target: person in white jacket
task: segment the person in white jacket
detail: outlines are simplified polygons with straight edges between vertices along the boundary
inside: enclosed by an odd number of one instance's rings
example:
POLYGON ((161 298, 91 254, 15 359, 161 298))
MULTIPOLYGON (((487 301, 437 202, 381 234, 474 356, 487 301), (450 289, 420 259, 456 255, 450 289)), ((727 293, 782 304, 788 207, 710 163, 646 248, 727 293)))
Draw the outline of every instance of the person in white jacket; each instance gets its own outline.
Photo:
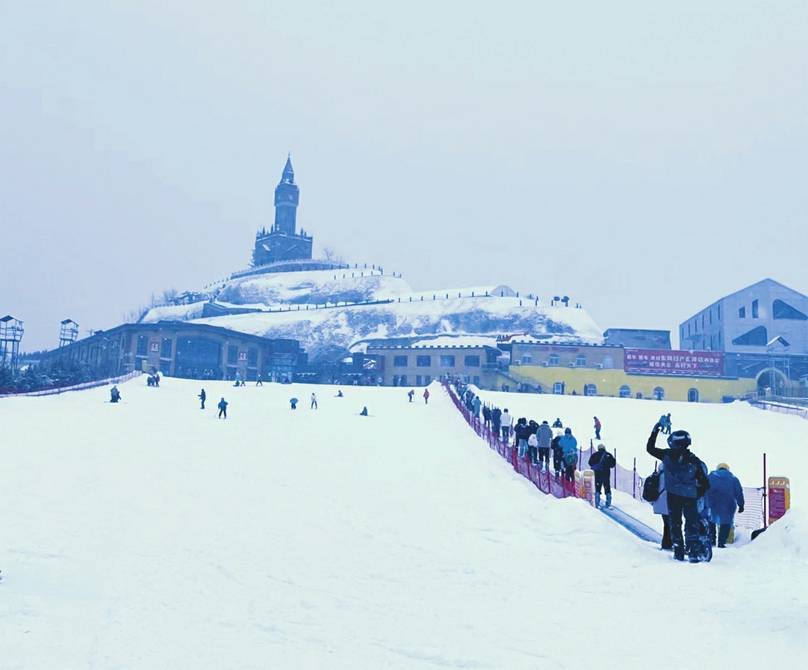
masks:
POLYGON ((510 440, 510 436, 513 424, 513 418, 506 407, 502 413, 501 418, 501 423, 502 441, 506 444, 508 444, 510 440))

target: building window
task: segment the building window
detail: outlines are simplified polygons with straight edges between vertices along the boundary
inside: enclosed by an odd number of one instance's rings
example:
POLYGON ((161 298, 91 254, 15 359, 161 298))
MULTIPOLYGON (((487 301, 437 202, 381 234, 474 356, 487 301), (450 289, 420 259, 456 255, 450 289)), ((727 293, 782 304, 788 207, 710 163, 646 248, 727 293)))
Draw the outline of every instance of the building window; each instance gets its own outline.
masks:
POLYGON ((422 384, 422 376, 420 375, 416 375, 416 380, 415 382, 416 386, 421 386, 422 384))
POLYGON ((659 400, 663 400, 665 396, 665 393, 664 388, 658 386, 654 388, 653 394, 655 399, 659 400))
POLYGON ((427 355, 418 355, 416 361, 417 367, 431 367, 431 356, 427 355))
POLYGON ((137 335, 137 345, 136 354, 144 356, 147 355, 148 349, 148 340, 147 336, 143 335, 137 335))
POLYGON ((768 343, 767 329, 763 326, 759 326, 733 339, 731 344, 742 346, 764 346, 768 343))
POLYGON ((238 347, 235 345, 228 345, 227 352, 227 364, 236 364, 238 360, 238 347))
POLYGON ((629 386, 627 385, 622 385, 619 390, 619 397, 624 398, 630 398, 631 396, 631 390, 629 386))
POLYGON ((740 319, 745 319, 746 317, 746 312, 745 307, 740 307, 738 311, 738 315, 740 319))
POLYGON ((706 314, 702 313, 701 318, 701 323, 702 331, 705 327, 705 315, 706 314))
POLYGON ((595 384, 586 384, 584 387, 584 396, 597 396, 597 388, 595 384))
POLYGON ((425 382, 424 380, 425 385, 429 385, 432 381, 432 377, 429 375, 425 375, 425 382))
POLYGON ((172 342, 171 338, 163 338, 161 344, 160 357, 164 359, 170 359, 172 352, 172 342))
POLYGON ((699 391, 695 388, 690 388, 688 391, 688 402, 698 402, 699 400, 699 391))
POLYGON ((757 299, 756 299, 752 301, 751 310, 751 314, 753 319, 755 319, 759 318, 759 303, 757 299))
POLYGON ((451 368, 455 367, 455 355, 442 355, 439 357, 440 367, 445 368, 451 368))
POLYGON ((407 384, 407 375, 401 375, 400 378, 400 385, 402 386, 406 386, 407 384))
POLYGON ((785 302, 781 300, 777 299, 773 301, 772 310, 772 314, 774 319, 778 320, 782 319, 787 320, 808 320, 808 316, 785 302))
POLYGON ((560 362, 560 358, 559 358, 558 354, 550 354, 548 361, 549 366, 558 366, 560 362))
POLYGON ((717 318, 719 322, 721 319, 721 305, 720 302, 717 306, 717 318))
POLYGON ((614 367, 614 362, 612 357, 607 355, 603 357, 602 364, 604 369, 613 369, 614 367))
POLYGON ((405 355, 398 355, 394 356, 393 365, 395 367, 407 367, 408 363, 408 357, 405 355))
POLYGON ((249 367, 257 367, 258 363, 258 352, 257 348, 249 348, 247 354, 247 363, 249 367))
POLYGON ((564 382, 555 382, 553 386, 553 393, 559 395, 563 395, 564 393, 564 382))
POLYGON ((480 355, 466 355, 464 358, 464 365, 467 367, 480 367, 480 355))
POLYGON ((521 359, 521 364, 524 365, 528 365, 532 363, 532 356, 530 355, 523 355, 521 359))
POLYGON ((585 355, 578 355, 576 358, 575 362, 575 366, 578 367, 585 367, 586 365, 586 359, 585 355))

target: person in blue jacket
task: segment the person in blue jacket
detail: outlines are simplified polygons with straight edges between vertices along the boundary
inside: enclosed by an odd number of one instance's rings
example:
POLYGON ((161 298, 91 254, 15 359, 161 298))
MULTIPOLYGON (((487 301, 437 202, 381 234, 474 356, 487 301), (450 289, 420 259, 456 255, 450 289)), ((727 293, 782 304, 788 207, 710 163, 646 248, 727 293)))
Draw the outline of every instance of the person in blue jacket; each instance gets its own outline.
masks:
POLYGON ((559 445, 561 449, 564 468, 564 477, 567 481, 574 482, 574 475, 578 459, 578 449, 577 440, 572 434, 571 428, 567 427, 563 435, 559 440, 559 445))
POLYGON ((711 514, 710 529, 711 540, 715 545, 716 537, 716 526, 718 530, 717 547, 724 548, 733 523, 735 512, 744 513, 744 499, 742 487, 737 477, 732 474, 729 467, 726 463, 720 463, 714 471, 709 474, 710 489, 706 492, 711 514))

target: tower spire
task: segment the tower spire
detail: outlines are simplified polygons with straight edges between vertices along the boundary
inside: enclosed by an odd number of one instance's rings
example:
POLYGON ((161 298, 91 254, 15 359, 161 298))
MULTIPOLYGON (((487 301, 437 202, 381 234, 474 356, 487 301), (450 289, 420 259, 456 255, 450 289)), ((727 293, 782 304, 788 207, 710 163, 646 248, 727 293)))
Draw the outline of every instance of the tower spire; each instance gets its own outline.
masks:
POLYGON ((294 172, 291 161, 291 154, 289 151, 282 175, 281 182, 282 183, 294 184, 294 172))

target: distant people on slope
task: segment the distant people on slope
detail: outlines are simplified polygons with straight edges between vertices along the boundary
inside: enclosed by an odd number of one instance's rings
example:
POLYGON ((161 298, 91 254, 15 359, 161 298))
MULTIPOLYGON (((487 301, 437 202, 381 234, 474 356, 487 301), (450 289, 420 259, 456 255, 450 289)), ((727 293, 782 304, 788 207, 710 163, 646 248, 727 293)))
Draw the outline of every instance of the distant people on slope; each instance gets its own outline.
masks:
POLYGON ((593 416, 594 422, 595 439, 600 441, 601 437, 602 424, 597 416, 593 416))
POLYGON ((563 428, 563 424, 560 419, 561 418, 557 418, 552 424, 552 428, 563 428))
POLYGON ((663 434, 671 434, 672 423, 671 420, 671 414, 670 413, 661 416, 659 420, 660 432, 663 434))
POLYGON ((291 410, 296 410, 298 400, 295 396, 289 399, 291 410))
POLYGON ((315 395, 314 391, 311 395, 310 404, 310 409, 318 409, 318 405, 316 393, 315 395))
POLYGON ((256 380, 256 386, 263 386, 262 378, 260 374, 258 374, 256 380))
POLYGON ((368 416, 368 409, 365 405, 360 413, 360 416, 368 416))
POLYGON ((217 419, 227 418, 227 409, 228 403, 223 396, 219 402, 217 406, 219 410, 217 419))
POLYGON ((675 560, 683 561, 687 552, 690 562, 694 563, 707 558, 711 553, 709 543, 707 547, 703 547, 699 501, 710 488, 706 465, 690 451, 691 437, 687 431, 678 430, 670 434, 667 441, 670 448, 664 449, 655 447, 657 436, 663 427, 658 423, 654 426, 645 448, 649 454, 662 461, 664 468, 672 545, 675 560), (684 516, 684 539, 682 533, 684 516))
POLYGON ((611 470, 616 466, 616 462, 612 454, 607 451, 605 445, 600 443, 595 451, 590 457, 588 463, 595 475, 595 507, 600 508, 600 502, 601 490, 605 493, 606 498, 604 507, 609 508, 611 506, 612 499, 610 481, 611 477, 611 470))
POLYGON ((121 394, 116 385, 114 385, 110 391, 110 403, 118 403, 122 398, 121 394))
POLYGON ((336 397, 339 398, 343 398, 344 396, 344 395, 341 389, 338 389, 336 397))
POLYGON ((707 499, 710 513, 709 530, 712 545, 716 545, 716 527, 717 531, 717 548, 725 548, 733 524, 735 512, 743 513, 745 502, 742 487, 738 479, 730 470, 729 465, 721 462, 714 471, 708 475, 710 487, 707 493, 707 499))
POLYGON ((407 394, 410 403, 414 402, 413 401, 413 400, 415 393, 414 389, 410 389, 407 394))
POLYGON ((430 396, 430 393, 428 388, 425 388, 423 395, 423 397, 426 405, 427 404, 430 396))
POLYGON ((203 387, 198 397, 200 401, 200 409, 205 410, 206 393, 203 387))

